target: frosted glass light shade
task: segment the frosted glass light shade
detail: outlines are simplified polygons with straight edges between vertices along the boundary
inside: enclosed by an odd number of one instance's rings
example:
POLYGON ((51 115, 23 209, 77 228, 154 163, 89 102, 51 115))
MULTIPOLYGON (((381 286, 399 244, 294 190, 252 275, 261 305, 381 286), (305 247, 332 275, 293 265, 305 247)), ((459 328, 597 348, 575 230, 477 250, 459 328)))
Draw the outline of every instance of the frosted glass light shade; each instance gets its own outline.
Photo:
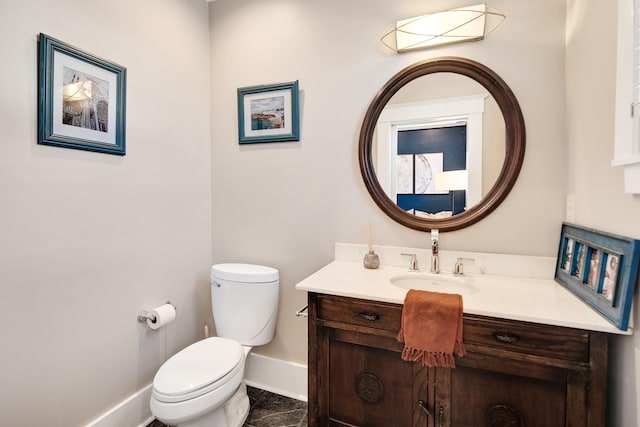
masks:
POLYGON ((449 44, 481 40, 498 26, 504 18, 504 14, 489 8, 483 3, 434 13, 397 21, 395 27, 383 36, 382 42, 389 47, 399 52, 432 47, 449 44), (489 26, 487 16, 494 16, 500 18, 489 26))

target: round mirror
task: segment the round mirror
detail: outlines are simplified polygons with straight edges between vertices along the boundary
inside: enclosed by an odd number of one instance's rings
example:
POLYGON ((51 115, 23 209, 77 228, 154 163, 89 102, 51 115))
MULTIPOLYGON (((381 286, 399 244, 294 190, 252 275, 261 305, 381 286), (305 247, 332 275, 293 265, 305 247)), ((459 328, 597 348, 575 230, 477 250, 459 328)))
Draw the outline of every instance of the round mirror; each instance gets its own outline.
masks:
POLYGON ((409 66, 391 78, 373 100, 364 118, 359 141, 359 159, 361 172, 367 189, 380 208, 394 220, 408 227, 423 231, 434 229, 449 231, 469 226, 486 216, 502 202, 514 185, 523 162, 525 149, 525 131, 523 115, 516 98, 503 80, 486 66, 468 59, 448 57, 426 61, 409 66))

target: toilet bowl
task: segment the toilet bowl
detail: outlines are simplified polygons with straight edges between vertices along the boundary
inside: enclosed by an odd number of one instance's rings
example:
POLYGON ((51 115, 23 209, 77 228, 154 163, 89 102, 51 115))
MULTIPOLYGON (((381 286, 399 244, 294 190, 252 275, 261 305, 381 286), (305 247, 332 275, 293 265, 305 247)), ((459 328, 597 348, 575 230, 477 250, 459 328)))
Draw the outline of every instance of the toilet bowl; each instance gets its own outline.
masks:
MULTIPOLYGON (((225 414, 214 414, 214 409, 224 410, 223 405, 240 387, 244 375, 245 354, 243 348, 237 341, 215 337, 203 340, 186 348, 172 357, 160 368, 154 380, 151 403, 151 410, 158 419, 169 425, 194 425, 185 423, 208 413, 214 419, 225 414)), ((219 423, 213 423, 209 426, 224 425, 219 423)))
POLYGON ((167 360, 158 371, 154 379, 150 407, 152 412, 157 419, 168 425, 182 427, 241 427, 249 412, 249 402, 244 381, 245 360, 253 345, 261 345, 271 341, 274 332, 279 284, 278 271, 269 267, 241 264, 220 264, 213 266, 211 275, 212 307, 218 335, 192 344, 167 360))

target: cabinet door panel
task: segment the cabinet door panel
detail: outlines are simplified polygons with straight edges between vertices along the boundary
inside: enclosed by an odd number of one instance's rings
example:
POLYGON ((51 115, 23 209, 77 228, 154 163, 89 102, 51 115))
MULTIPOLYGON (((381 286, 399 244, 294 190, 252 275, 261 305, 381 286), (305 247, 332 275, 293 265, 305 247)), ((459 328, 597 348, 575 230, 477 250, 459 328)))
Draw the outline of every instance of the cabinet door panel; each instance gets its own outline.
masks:
POLYGON ((527 426, 564 427, 566 418, 565 410, 566 378, 561 376, 555 381, 549 381, 548 377, 536 379, 529 376, 521 376, 490 370, 459 368, 451 370, 450 426, 461 427, 496 427, 500 426, 521 427, 527 426))
POLYGON ((373 427, 411 426, 415 403, 412 398, 412 387, 414 373, 412 363, 403 362, 397 352, 362 346, 331 339, 329 353, 329 375, 330 379, 329 392, 329 418, 337 425, 349 425, 373 427))

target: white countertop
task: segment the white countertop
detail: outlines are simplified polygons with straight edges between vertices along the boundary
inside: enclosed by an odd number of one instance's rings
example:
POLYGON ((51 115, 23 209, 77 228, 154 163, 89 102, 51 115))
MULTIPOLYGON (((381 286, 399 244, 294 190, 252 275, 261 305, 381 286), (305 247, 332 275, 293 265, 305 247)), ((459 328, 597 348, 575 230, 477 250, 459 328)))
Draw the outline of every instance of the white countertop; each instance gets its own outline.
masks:
POLYGON ((611 333, 629 335, 633 333, 631 328, 627 331, 620 330, 566 289, 552 279, 528 278, 473 273, 467 274, 462 278, 455 277, 449 272, 443 272, 438 275, 431 275, 428 271, 410 272, 404 267, 381 265, 379 269, 371 270, 363 268, 362 261, 334 261, 297 284, 297 290, 376 301, 403 304, 407 290, 394 285, 390 282, 391 278, 401 276, 426 276, 440 281, 437 291, 462 294, 464 313, 507 319, 611 333), (459 292, 458 286, 468 286, 470 291, 459 292))

